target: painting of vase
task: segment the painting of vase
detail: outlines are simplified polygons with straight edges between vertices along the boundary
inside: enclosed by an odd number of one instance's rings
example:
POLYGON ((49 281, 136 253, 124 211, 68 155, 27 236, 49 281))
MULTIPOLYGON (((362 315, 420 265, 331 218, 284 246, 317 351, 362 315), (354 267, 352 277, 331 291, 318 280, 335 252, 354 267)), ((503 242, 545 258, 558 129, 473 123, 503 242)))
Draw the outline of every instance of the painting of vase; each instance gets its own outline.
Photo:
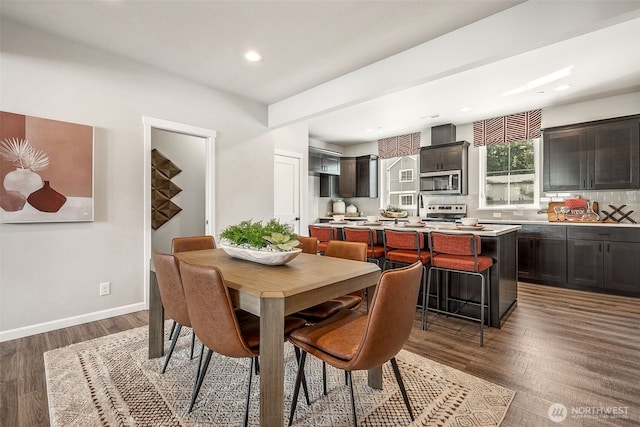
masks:
POLYGON ((93 221, 94 203, 93 186, 94 128, 90 126, 41 118, 6 112, 0 112, 0 222, 10 223, 83 221, 93 221))

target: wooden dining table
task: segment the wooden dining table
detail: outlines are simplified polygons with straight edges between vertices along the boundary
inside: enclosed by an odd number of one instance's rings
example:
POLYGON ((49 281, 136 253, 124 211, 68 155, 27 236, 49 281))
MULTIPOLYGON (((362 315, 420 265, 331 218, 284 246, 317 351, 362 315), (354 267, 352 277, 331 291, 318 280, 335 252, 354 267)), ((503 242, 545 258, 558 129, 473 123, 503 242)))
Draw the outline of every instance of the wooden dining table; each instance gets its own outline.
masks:
MULTIPOLYGON (((284 419, 284 317, 327 300, 361 289, 369 288, 367 295, 371 298, 381 272, 379 267, 372 263, 302 253, 285 265, 272 266, 231 258, 223 249, 177 252, 176 257, 182 262, 200 265, 218 267, 221 271, 235 306, 260 317, 260 426, 283 426, 284 419)), ((160 357, 164 349, 164 317, 155 275, 152 270, 150 287, 149 340, 149 358, 160 357)), ((370 387, 382 389, 382 368, 369 370, 368 380, 370 387)))

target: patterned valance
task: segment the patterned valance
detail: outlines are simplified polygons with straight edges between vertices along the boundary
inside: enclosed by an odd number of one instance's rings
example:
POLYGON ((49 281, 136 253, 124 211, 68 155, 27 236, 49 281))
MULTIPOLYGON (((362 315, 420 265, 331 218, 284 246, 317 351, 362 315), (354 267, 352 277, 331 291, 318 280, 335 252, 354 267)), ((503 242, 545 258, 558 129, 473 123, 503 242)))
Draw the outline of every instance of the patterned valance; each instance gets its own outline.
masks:
POLYGON ((381 159, 400 157, 410 155, 415 155, 419 153, 420 143, 420 133, 406 134, 378 140, 378 154, 381 159))
POLYGON ((498 117, 474 122, 473 126, 474 136, 474 146, 480 146, 496 144, 538 138, 541 132, 541 120, 542 110, 531 110, 533 111, 524 112, 507 116, 498 117))

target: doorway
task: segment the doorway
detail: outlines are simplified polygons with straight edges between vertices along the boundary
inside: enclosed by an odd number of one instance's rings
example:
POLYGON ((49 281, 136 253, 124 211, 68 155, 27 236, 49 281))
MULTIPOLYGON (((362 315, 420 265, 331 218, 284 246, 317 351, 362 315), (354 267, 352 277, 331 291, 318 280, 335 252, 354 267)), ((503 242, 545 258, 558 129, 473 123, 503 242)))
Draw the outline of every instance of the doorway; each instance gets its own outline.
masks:
MULTIPOLYGON (((148 290, 151 251, 155 249, 165 252, 170 252, 170 247, 168 243, 174 237, 168 229, 154 237, 151 214, 152 209, 151 170, 151 152, 154 147, 152 140, 163 141, 159 144, 167 153, 171 151, 171 155, 180 157, 180 162, 190 163, 189 156, 178 154, 180 150, 175 151, 175 147, 170 148, 172 144, 192 144, 204 159, 203 164, 191 169, 199 169, 200 172, 189 171, 196 174, 201 182, 194 186, 204 200, 200 200, 196 203, 201 211, 198 215, 199 224, 195 224, 186 229, 179 225, 170 227, 177 233, 186 233, 213 234, 215 230, 215 146, 216 131, 144 116, 143 120, 144 134, 144 239, 144 264, 143 268, 145 304, 148 308, 149 297, 148 290)), ((180 169, 186 170, 190 168, 181 164, 180 169)), ((187 180, 183 184, 191 185, 187 180)), ((191 204, 187 199, 184 203, 191 204)), ((189 197, 194 197, 192 193, 189 197)))

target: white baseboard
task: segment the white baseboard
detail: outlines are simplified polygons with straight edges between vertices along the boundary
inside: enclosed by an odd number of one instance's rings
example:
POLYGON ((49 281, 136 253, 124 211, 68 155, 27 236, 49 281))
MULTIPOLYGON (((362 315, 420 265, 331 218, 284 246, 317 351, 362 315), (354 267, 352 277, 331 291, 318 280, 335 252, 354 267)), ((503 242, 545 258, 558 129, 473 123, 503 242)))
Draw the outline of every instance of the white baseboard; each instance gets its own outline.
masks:
POLYGON ((77 316, 41 323, 4 331, 0 331, 0 342, 2 342, 63 328, 108 318, 140 311, 148 309, 145 303, 136 303, 111 309, 89 313, 77 316))

